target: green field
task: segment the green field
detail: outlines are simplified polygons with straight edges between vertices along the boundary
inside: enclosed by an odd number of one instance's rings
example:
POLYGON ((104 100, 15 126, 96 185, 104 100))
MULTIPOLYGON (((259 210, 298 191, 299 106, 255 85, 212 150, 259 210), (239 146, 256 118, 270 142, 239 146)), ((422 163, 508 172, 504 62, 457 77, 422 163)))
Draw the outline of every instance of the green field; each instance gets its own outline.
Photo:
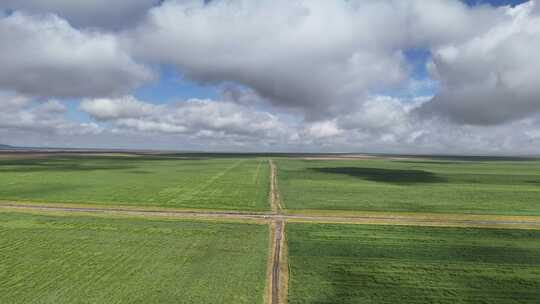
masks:
POLYGON ((234 157, 176 156, 83 156, 73 156, 56 154, 43 157, 30 155, 24 158, 0 157, 0 200, 29 201, 63 203, 78 203, 167 207, 178 208, 215 209, 257 211, 267 210, 268 184, 268 159, 249 157, 242 158, 234 157))
POLYGON ((311 224, 288 224, 286 232, 288 237, 290 278, 289 285, 289 304, 308 303, 375 303, 379 304, 434 303, 475 303, 509 304, 514 303, 540 303, 540 230, 477 229, 388 226, 311 224))
POLYGON ((284 208, 289 209, 351 210, 362 211, 494 214, 518 215, 540 215, 540 161, 527 160, 481 159, 411 159, 323 160, 281 159, 277 161, 279 185, 284 208))
POLYGON ((0 303, 7 304, 49 303, 53 304, 70 303, 251 303, 262 303, 265 281, 268 231, 265 225, 131 219, 113 219, 69 216, 61 217, 0 212, 0 303))

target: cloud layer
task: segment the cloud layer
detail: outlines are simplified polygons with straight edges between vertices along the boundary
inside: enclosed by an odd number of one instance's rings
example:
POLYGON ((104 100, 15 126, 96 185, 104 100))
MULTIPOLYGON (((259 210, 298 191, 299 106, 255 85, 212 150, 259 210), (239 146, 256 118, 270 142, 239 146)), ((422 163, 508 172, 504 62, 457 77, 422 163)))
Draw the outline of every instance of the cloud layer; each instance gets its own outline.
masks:
POLYGON ((505 9, 500 23, 486 31, 461 43, 445 45, 435 49, 430 66, 431 74, 441 83, 441 91, 423 109, 425 113, 435 113, 449 117, 459 123, 486 125, 494 125, 526 117, 533 113, 540 112, 540 61, 536 59, 540 51, 540 12, 534 2, 530 2, 514 8, 505 9))
POLYGON ((64 20, 53 15, 32 16, 17 12, 8 16, 0 17, 0 89, 15 91, 31 96, 64 98, 106 96, 117 94, 132 90, 142 83, 150 80, 152 76, 148 68, 135 62, 121 47, 117 38, 113 35, 91 31, 74 29, 64 20))
MULTIPOLYGON (((314 0, 202 0, 76 1, 8 1, 0 3, 0 17, 0 120, 0 143, 11 143, 9 136, 17 133, 34 134, 20 139, 39 143, 39 133, 48 134, 48 144, 77 136, 99 146, 109 145, 227 150, 236 149, 295 151, 368 151, 420 153, 540 153, 540 59, 540 5, 532 1, 516 6, 467 5, 457 0, 360 0, 338 1, 314 0), (164 67, 171 70, 182 80, 220 90, 220 96, 211 98, 176 98, 158 103, 138 97, 136 88, 161 81, 158 71, 164 67)), ((74 139, 73 146, 82 143, 74 139)))
POLYGON ((116 0, 112 1, 108 0, 36 0, 2 0, 0 3, 0 10, 20 10, 33 14, 54 14, 66 19, 72 25, 78 27, 92 27, 106 29, 120 29, 135 25, 146 13, 148 9, 160 3, 160 0, 116 0))

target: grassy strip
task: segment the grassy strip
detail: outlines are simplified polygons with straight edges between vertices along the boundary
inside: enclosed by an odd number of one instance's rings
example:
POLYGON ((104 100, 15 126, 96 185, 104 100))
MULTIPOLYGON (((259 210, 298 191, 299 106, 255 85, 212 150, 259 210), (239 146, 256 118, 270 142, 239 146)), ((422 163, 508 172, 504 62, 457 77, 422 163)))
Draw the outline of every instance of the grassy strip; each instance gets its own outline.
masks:
POLYGON ((182 208, 174 208, 154 206, 149 207, 117 204, 113 205, 109 204, 99 204, 73 203, 45 202, 41 201, 26 201, 16 200, 12 201, 4 200, 0 200, 0 206, 9 206, 46 207, 69 208, 91 208, 112 210, 119 209, 132 211, 151 212, 196 212, 207 213, 209 212, 224 213, 228 212, 256 214, 264 214, 268 212, 262 211, 235 210, 213 209, 182 208))
POLYGON ((153 220, 186 221, 201 221, 206 222, 229 223, 267 224, 269 222, 264 219, 232 217, 211 217, 198 214, 190 215, 177 214, 164 212, 165 213, 149 213, 134 211, 130 211, 126 212, 122 211, 109 211, 105 212, 85 211, 69 211, 49 209, 31 209, 12 207, 5 207, 0 205, 0 213, 20 213, 38 215, 47 215, 56 216, 75 217, 79 216, 115 219, 149 219, 153 220))
POLYGON ((421 220, 448 221, 489 221, 512 222, 529 222, 536 223, 540 222, 540 216, 514 216, 510 215, 470 214, 463 214, 455 213, 451 214, 437 213, 407 212, 384 212, 362 211, 350 211, 328 210, 287 210, 285 214, 292 215, 302 215, 328 217, 359 218, 381 218, 421 220))

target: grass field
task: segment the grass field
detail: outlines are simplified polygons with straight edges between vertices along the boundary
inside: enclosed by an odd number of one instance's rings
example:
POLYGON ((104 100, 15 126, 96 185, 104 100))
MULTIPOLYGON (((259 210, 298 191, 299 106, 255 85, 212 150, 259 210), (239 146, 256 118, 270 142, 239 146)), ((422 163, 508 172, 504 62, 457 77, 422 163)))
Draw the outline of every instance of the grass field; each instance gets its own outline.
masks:
POLYGON ((457 160, 437 159, 406 159, 320 160, 282 159, 277 161, 279 185, 284 208, 300 210, 304 209, 403 212, 456 213, 523 215, 540 215, 540 161, 527 160, 481 159, 461 158, 457 160))
POLYGON ((80 217, 72 216, 62 217, 0 212, 0 304, 31 303, 145 303, 262 303, 265 281, 268 231, 266 225, 248 224, 226 224, 184 221, 168 221, 80 217))
POLYGON ((379 304, 434 303, 490 303, 494 304, 529 303, 539 303, 540 295, 540 230, 512 230, 382 226, 356 225, 303 224, 287 224, 290 269, 289 304, 308 303, 375 303, 379 304))
MULTIPOLYGON (((144 155, 126 154, 23 154, 0 154, 0 202, 27 202, 26 206, 0 208, 0 303, 146 303, 262 303, 264 291, 274 290, 266 284, 273 260, 268 224, 246 224, 243 217, 230 213, 212 221, 202 220, 208 213, 188 212, 193 220, 172 220, 172 213, 160 214, 170 219, 157 220, 155 210, 131 212, 134 219, 110 210, 83 210, 87 215, 73 215, 76 209, 46 210, 31 205, 51 203, 83 205, 250 211, 269 211, 269 157, 274 158, 278 171, 278 190, 285 212, 312 215, 316 223, 294 223, 293 217, 286 218, 286 252, 281 252, 284 261, 288 260, 289 280, 279 281, 282 295, 286 293, 290 304, 309 303, 416 303, 540 303, 540 230, 417 227, 413 226, 390 226, 376 213, 369 213, 379 225, 328 224, 323 216, 333 214, 333 221, 347 221, 355 214, 373 210, 393 219, 411 217, 409 224, 420 226, 422 217, 430 217, 430 226, 468 219, 468 224, 481 225, 489 217, 491 226, 502 227, 513 221, 530 221, 533 228, 540 213, 540 161, 484 158, 314 160, 287 158, 283 155, 221 155, 199 154, 144 155)), ((282 266, 283 278, 288 276, 286 261, 282 266)), ((269 223, 284 218, 264 216, 269 223)))
POLYGON ((188 208, 258 211, 267 210, 268 184, 268 165, 266 159, 249 157, 243 158, 234 157, 130 156, 73 156, 57 154, 58 155, 35 156, 27 155, 23 158, 7 157, 0 158, 0 200, 30 201, 62 203, 77 203, 188 208))

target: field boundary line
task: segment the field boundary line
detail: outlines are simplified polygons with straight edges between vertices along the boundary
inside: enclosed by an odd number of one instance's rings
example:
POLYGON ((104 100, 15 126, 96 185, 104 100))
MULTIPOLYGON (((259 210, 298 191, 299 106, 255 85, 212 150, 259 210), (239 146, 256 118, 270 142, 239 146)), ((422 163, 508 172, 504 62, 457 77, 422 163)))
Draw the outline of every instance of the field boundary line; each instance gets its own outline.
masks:
POLYGON ((280 270, 279 279, 279 289, 278 297, 279 295, 278 304, 288 304, 288 295, 289 273, 288 248, 288 245, 286 236, 285 231, 287 223, 285 220, 283 224, 281 240, 282 244, 281 243, 280 261, 279 266, 280 270))
POLYGON ((278 188, 277 183, 277 169, 272 159, 269 160, 270 176, 270 186, 269 201, 272 212, 279 214, 283 214, 283 210, 282 207, 280 203, 280 197, 278 188))
POLYGON ((276 222, 272 221, 268 223, 269 233, 268 244, 267 265, 266 278, 264 298, 264 304, 271 304, 272 300, 272 272, 274 259, 275 241, 275 223, 276 222))
POLYGON ((241 209, 214 209, 210 208, 206 209, 183 207, 168 207, 145 205, 126 205, 125 203, 113 204, 108 204, 73 202, 62 203, 42 201, 10 200, 0 200, 0 205, 23 207, 21 206, 38 207, 65 208, 111 210, 151 212, 170 212, 193 213, 227 213, 250 214, 266 214, 269 212, 265 209, 259 211, 255 210, 241 209))
POLYGON ((279 220, 272 223, 275 228, 274 235, 273 263, 272 264, 271 297, 271 304, 278 304, 282 303, 280 300, 280 280, 281 272, 280 274, 281 266, 281 259, 284 237, 284 229, 285 225, 283 220, 279 220))
POLYGON ((211 211, 203 212, 199 211, 151 210, 139 210, 116 208, 74 207, 66 207, 47 205, 24 205, 0 203, 0 209, 11 210, 44 212, 49 211, 57 211, 71 213, 84 213, 89 214, 93 213, 97 214, 148 216, 196 219, 215 219, 262 220, 267 222, 278 221, 315 223, 371 224, 384 225, 432 226, 495 228, 536 229, 540 229, 540 219, 536 220, 494 220, 480 219, 476 220, 468 219, 448 219, 417 217, 391 216, 322 216, 294 214, 250 213, 245 212, 225 211, 211 211))
POLYGON ((272 159, 269 159, 269 164, 270 178, 269 182, 270 186, 269 195, 269 202, 272 212, 270 226, 273 231, 273 236, 272 247, 269 251, 269 255, 273 256, 270 271, 271 277, 269 282, 266 289, 270 290, 270 304, 279 304, 286 303, 287 291, 281 288, 283 284, 281 271, 283 262, 282 258, 285 245, 285 236, 284 232, 286 219, 280 204, 280 198, 277 183, 277 169, 272 159))

